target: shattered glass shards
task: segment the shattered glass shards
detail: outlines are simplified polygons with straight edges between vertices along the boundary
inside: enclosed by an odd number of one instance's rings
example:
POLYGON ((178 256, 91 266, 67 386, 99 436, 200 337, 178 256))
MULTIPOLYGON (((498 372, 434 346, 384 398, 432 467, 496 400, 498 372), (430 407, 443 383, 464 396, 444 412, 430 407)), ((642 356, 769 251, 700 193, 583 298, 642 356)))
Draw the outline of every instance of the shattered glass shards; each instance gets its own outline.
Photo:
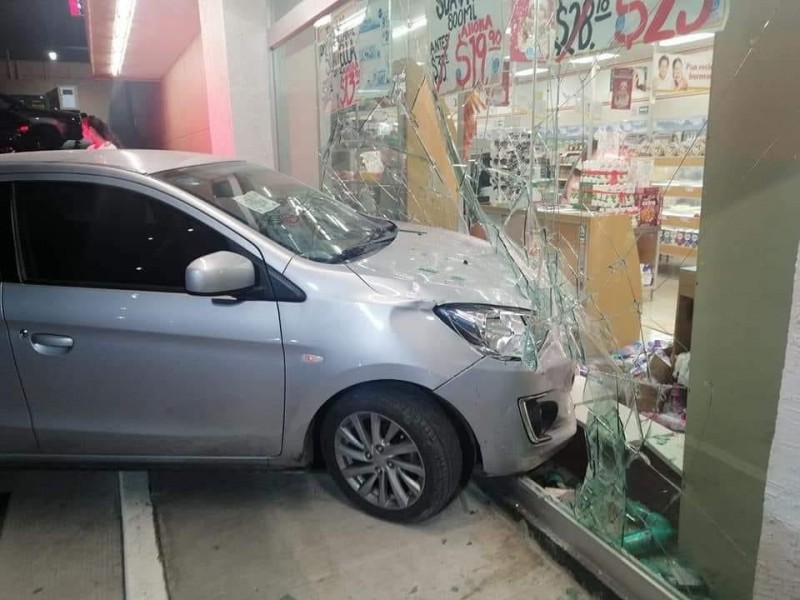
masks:
MULTIPOLYGON (((620 143, 621 148, 642 133, 633 126, 595 130, 592 124, 597 108, 586 97, 597 84, 599 61, 583 70, 576 83, 561 76, 563 64, 549 65, 551 76, 539 96, 531 83, 529 96, 512 93, 512 115, 506 128, 490 126, 491 88, 441 98, 427 68, 426 44, 406 42, 403 55, 392 56, 392 74, 382 95, 362 95, 347 107, 322 114, 328 136, 320 153, 325 188, 364 213, 424 226, 445 228, 485 240, 491 251, 503 259, 519 292, 532 303, 523 344, 523 361, 532 371, 541 368, 539 350, 543 337, 555 338, 578 367, 586 383, 581 403, 587 412, 584 428, 588 464, 584 478, 559 496, 578 521, 616 548, 642 559, 645 566, 680 591, 702 595, 708 590, 700 577, 676 558, 676 518, 658 511, 677 511, 682 491, 679 483, 664 483, 669 502, 650 506, 638 500, 628 481, 633 466, 655 473, 645 446, 662 447, 670 442, 669 435, 641 415, 672 402, 673 385, 664 383, 652 372, 654 355, 666 355, 665 349, 647 345, 653 333, 642 328, 643 304, 640 279, 628 277, 641 266, 632 262, 646 229, 621 245, 612 243, 612 231, 599 230, 611 258, 606 268, 590 276, 586 259, 586 232, 568 240, 555 217, 566 208, 576 214, 591 215, 582 167, 596 144, 620 143), (628 359, 622 358, 611 325, 622 317, 635 320, 640 348, 628 359), (632 301, 613 315, 599 306, 596 291, 612 286, 630 287, 632 301), (575 202, 569 202, 569 186, 574 184, 575 202)), ((420 268, 408 277, 425 281, 447 280, 466 283, 468 276, 456 252, 420 268)), ((416 17, 403 2, 392 2, 392 22, 409 24, 416 17)), ((703 122, 700 133, 681 146, 687 155, 697 156, 706 129, 703 122)), ((545 31, 554 24, 538 23, 545 31)))

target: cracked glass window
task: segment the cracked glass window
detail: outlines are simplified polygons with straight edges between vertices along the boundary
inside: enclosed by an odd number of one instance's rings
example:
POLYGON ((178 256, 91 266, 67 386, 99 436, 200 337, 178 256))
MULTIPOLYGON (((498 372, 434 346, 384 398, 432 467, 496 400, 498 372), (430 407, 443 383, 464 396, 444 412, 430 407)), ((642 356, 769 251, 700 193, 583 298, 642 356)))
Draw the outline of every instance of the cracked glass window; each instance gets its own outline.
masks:
MULTIPOLYGON (((685 486, 684 446, 690 388, 692 309, 698 255, 715 33, 725 28, 730 2, 693 0, 616 3, 606 0, 371 0, 350 3, 315 25, 322 187, 365 215, 466 234, 506 263, 506 272, 496 274, 497 305, 504 285, 510 282, 530 304, 530 311, 449 312, 450 325, 466 337, 478 330, 484 353, 502 359, 518 359, 533 371, 543 369, 554 346, 574 360, 578 373, 573 394, 580 431, 566 450, 529 475, 548 500, 619 551, 631 557, 674 590, 692 597, 717 597, 726 584, 700 558, 698 547, 681 530, 681 511, 707 516, 704 527, 720 529, 685 486), (521 342, 491 334, 493 330, 522 332, 521 342)), ((470 285, 474 270, 456 245, 422 250, 426 261, 400 274, 410 282, 470 285)), ((737 555, 735 537, 722 532, 737 555)))

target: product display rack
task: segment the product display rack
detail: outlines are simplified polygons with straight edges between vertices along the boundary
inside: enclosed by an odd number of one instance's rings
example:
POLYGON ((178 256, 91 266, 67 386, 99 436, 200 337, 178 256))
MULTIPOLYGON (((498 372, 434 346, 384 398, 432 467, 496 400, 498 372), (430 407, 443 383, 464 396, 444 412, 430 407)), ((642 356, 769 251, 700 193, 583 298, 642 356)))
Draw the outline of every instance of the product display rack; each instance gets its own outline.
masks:
POLYGON ((682 217, 678 216, 664 215, 662 218, 662 231, 660 245, 660 254, 669 257, 674 258, 682 262, 688 259, 696 260, 699 243, 700 217, 682 217), (677 235, 673 237, 665 237, 665 233, 674 231, 683 234, 679 239, 677 235), (687 232, 689 233, 690 239, 688 243, 685 241, 687 232), (698 236, 695 238, 690 238, 694 235, 698 236))
POLYGON ((573 144, 567 147, 567 150, 561 153, 558 171, 558 178, 561 189, 563 188, 568 180, 569 177, 579 162, 584 151, 584 144, 573 144))
POLYGON ((337 136, 340 141, 330 149, 330 167, 347 189, 359 209, 394 219, 403 220, 408 219, 406 172, 404 161, 405 127, 396 106, 377 106, 375 100, 364 100, 351 107, 331 115, 331 127, 343 127, 342 135, 337 136))

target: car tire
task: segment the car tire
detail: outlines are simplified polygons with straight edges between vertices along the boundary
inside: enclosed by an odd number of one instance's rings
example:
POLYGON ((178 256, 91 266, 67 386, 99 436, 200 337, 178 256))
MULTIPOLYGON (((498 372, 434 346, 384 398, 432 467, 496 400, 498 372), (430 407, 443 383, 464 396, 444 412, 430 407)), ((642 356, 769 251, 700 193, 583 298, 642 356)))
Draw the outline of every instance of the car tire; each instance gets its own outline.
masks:
POLYGON ((369 514, 385 520, 403 523, 420 522, 433 516, 449 504, 458 489, 462 470, 462 453, 457 432, 445 413, 428 394, 413 387, 397 384, 386 384, 358 388, 346 393, 338 399, 324 417, 321 430, 321 447, 326 466, 339 487, 352 503, 369 514), (373 436, 374 418, 378 421, 378 436, 373 436), (359 435, 359 421, 362 429, 359 435))

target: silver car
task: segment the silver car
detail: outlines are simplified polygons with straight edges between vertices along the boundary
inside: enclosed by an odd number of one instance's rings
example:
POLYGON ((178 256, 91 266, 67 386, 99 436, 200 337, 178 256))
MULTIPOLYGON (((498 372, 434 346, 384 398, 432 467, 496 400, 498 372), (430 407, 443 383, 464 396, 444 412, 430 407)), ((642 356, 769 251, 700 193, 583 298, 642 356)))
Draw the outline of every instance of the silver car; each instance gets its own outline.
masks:
POLYGON ((576 370, 556 341, 542 335, 540 367, 535 373, 521 363, 523 336, 531 304, 518 290, 512 271, 485 242, 455 233, 365 216, 333 198, 266 168, 209 156, 162 151, 50 152, 0 157, 0 458, 4 462, 225 463, 302 467, 320 455, 345 495, 369 514, 396 521, 422 521, 444 508, 476 464, 490 477, 534 469, 569 441, 577 429, 569 394, 576 370))

